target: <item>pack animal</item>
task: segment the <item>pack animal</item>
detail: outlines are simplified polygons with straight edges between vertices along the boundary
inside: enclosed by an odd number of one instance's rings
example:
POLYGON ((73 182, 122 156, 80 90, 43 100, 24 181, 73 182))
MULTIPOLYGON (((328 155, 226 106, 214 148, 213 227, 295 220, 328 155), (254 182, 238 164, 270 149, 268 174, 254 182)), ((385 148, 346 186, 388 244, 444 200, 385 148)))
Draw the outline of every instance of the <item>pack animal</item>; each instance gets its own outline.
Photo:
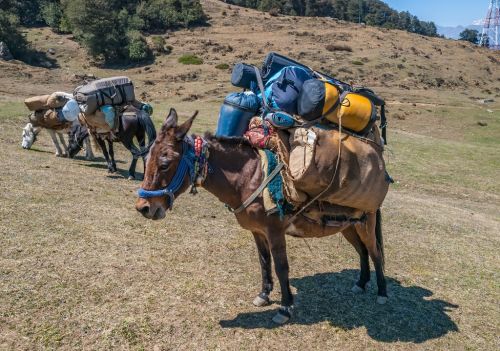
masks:
POLYGON ((97 143, 100 147, 106 161, 109 173, 115 173, 117 170, 114 154, 113 142, 119 141, 132 153, 132 160, 128 172, 128 179, 135 179, 136 176, 135 171, 138 158, 143 158, 144 166, 146 165, 145 158, 149 150, 149 146, 156 138, 156 130, 150 116, 146 113, 131 106, 124 110, 134 113, 123 113, 119 115, 118 122, 118 130, 116 134, 112 132, 102 132, 87 125, 87 132, 75 133, 74 137, 70 139, 69 152, 69 157, 74 157, 82 147, 82 141, 90 134, 94 137, 97 143), (137 139, 139 147, 135 146, 133 141, 134 137, 137 139), (148 140, 149 145, 146 145, 146 135, 148 140))
MULTIPOLYGON (((25 125, 22 134, 22 145, 23 149, 30 149, 37 139, 39 134, 42 130, 46 130, 49 134, 56 150, 55 155, 58 157, 68 157, 68 147, 64 138, 64 134, 68 134, 71 128, 71 124, 68 124, 66 128, 60 129, 54 129, 47 127, 43 127, 39 125, 35 126, 30 122, 25 125)), ((88 138, 83 138, 81 142, 85 149, 86 153, 85 159, 90 160, 94 159, 94 157, 89 138, 88 138)))
MULTIPOLYGON (((263 178, 259 153, 243 138, 208 137, 205 139, 207 152, 205 167, 201 165, 194 167, 189 165, 193 152, 192 138, 187 135, 197 114, 179 126, 176 110, 171 109, 150 152, 146 166, 145 176, 136 203, 136 209, 146 218, 156 220, 165 218, 167 210, 171 210, 175 199, 188 189, 191 185, 200 185, 230 207, 239 210, 241 206, 262 184, 263 178)), ((257 197, 249 206, 240 211, 234 211, 238 223, 253 234, 257 247, 262 276, 262 284, 260 292, 252 303, 257 306, 263 306, 270 303, 269 295, 273 289, 273 280, 271 270, 272 259, 282 292, 281 306, 273 319, 275 323, 284 324, 292 317, 294 297, 291 292, 289 282, 289 267, 286 250, 285 234, 305 238, 326 236, 341 233, 354 247, 359 254, 361 267, 359 279, 351 290, 356 293, 363 293, 370 278, 369 257, 374 262, 378 286, 377 303, 384 304, 387 300, 386 282, 384 275, 384 256, 380 209, 366 213, 356 221, 342 221, 330 226, 322 225, 310 220, 303 216, 297 216, 292 223, 289 215, 282 219, 277 215, 266 215, 262 197, 257 197)), ((204 139, 195 136, 196 140, 204 139)))

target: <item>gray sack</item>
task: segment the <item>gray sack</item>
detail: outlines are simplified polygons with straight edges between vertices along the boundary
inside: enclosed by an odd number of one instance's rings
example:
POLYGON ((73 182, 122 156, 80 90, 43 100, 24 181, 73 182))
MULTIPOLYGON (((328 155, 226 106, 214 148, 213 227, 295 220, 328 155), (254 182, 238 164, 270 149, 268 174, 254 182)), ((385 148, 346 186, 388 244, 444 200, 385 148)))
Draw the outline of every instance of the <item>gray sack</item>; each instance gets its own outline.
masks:
POLYGON ((134 102, 135 98, 133 83, 128 77, 122 76, 102 79, 93 81, 85 85, 77 87, 73 93, 75 100, 79 103, 81 111, 85 114, 88 115, 95 113, 98 108, 105 105, 119 106, 134 102))

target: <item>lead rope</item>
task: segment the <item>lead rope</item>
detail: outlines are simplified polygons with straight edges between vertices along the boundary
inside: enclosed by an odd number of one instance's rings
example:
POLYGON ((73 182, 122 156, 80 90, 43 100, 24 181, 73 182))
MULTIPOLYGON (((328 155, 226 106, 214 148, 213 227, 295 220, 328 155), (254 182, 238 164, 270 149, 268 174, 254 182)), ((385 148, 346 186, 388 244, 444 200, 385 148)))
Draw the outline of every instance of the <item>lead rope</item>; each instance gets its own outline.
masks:
POLYGON ((326 188, 311 200, 303 207, 288 220, 287 225, 289 225, 293 223, 299 215, 309 207, 328 191, 333 184, 337 174, 339 168, 341 156, 342 135, 342 131, 341 116, 339 116, 339 143, 338 156, 334 173, 332 178, 330 182, 326 188))

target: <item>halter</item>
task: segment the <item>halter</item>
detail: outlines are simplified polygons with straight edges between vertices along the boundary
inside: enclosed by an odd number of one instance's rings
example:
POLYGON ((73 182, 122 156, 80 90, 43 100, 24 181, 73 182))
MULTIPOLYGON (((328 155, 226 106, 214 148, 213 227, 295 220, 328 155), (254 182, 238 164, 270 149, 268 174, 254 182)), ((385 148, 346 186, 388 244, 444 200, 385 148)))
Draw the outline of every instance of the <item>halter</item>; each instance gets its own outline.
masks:
POLYGON ((197 194, 196 186, 201 184, 206 177, 208 170, 208 147, 206 141, 202 138, 198 136, 193 139, 192 137, 185 137, 182 143, 182 157, 174 175, 169 184, 164 188, 156 190, 147 190, 140 187, 137 193, 140 198, 146 199, 156 197, 161 197, 166 196, 169 207, 171 208, 175 199, 175 194, 181 187, 187 174, 189 177, 190 185, 192 186, 191 191, 192 194, 197 194))

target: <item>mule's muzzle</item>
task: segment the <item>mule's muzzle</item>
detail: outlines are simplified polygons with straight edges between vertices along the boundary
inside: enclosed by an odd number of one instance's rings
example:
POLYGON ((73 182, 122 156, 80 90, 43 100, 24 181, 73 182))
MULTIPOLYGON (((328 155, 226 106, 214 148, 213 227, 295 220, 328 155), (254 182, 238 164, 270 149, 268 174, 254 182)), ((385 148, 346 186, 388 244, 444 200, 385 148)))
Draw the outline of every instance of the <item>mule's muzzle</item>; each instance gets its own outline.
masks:
POLYGON ((145 199, 139 198, 136 203, 136 210, 142 214, 146 218, 154 220, 164 219, 167 211, 159 204, 155 201, 149 201, 145 199))

